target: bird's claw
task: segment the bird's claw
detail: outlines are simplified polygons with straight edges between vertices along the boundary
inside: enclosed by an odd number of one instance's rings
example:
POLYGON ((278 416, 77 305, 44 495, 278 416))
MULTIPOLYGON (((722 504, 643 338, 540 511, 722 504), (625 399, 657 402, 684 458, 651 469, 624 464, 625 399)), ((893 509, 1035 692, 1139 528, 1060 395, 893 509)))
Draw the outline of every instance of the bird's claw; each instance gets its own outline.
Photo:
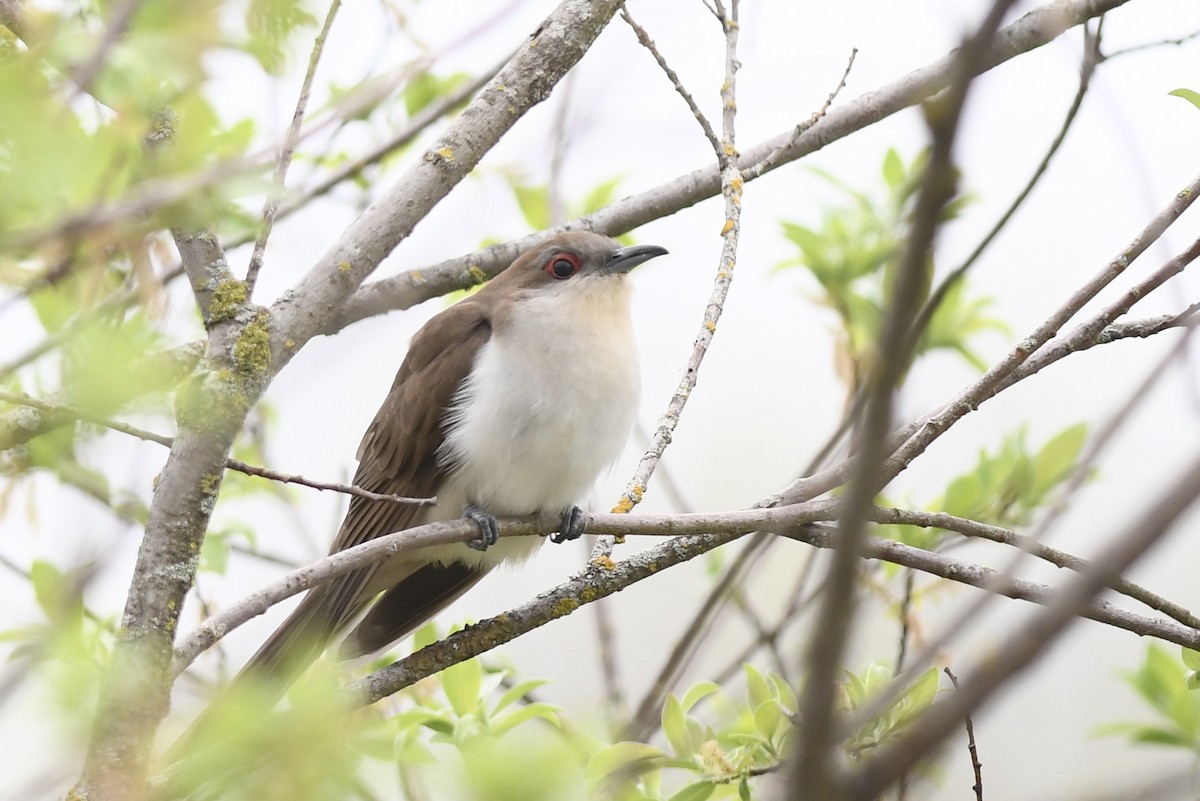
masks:
POLYGON ((577 506, 573 506, 563 513, 560 530, 551 535, 551 541, 557 544, 578 539, 584 532, 584 512, 577 506))
POLYGON ((484 551, 497 542, 499 537, 499 530, 497 521, 495 516, 473 505, 468 504, 463 511, 463 517, 476 523, 479 529, 479 536, 466 542, 467 546, 475 550, 484 551))

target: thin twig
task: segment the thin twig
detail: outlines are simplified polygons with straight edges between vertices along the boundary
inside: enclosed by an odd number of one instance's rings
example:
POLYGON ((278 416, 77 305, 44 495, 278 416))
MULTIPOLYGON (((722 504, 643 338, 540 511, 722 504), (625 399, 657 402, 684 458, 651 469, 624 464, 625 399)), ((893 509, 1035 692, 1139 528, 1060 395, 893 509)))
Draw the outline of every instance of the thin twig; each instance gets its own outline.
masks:
POLYGON ((932 138, 929 161, 916 197, 909 234, 878 337, 878 355, 867 381, 863 414, 854 432, 858 454, 839 519, 840 541, 826 580, 826 589, 805 662, 807 673, 801 706, 792 798, 837 799, 843 797, 835 782, 831 757, 835 744, 833 723, 835 690, 854 614, 856 577, 868 514, 873 499, 890 477, 883 468, 892 413, 893 393, 911 360, 912 349, 905 335, 919 311, 924 275, 944 205, 954 195, 956 176, 952 161, 952 150, 968 91, 991 42, 1013 0, 995 0, 983 22, 958 51, 952 70, 953 78, 946 92, 927 109, 926 118, 932 138))
MULTIPOLYGON (((832 516, 829 506, 804 504, 786 510, 756 510, 718 515, 652 516, 632 515, 590 515, 585 526, 594 533, 661 534, 688 532, 694 536, 675 536, 658 545, 607 567, 590 564, 587 571, 511 610, 473 625, 358 681, 348 688, 361 704, 373 703, 449 666, 481 654, 674 565, 692 559, 734 539, 742 531, 771 528, 791 538, 822 549, 833 548, 840 535, 833 527, 816 523, 802 527, 801 521, 832 516), (703 534, 723 528, 727 534, 703 534), (763 515, 775 521, 770 527, 763 515)), ((867 538, 863 550, 864 558, 886 561, 995 593, 1044 605, 1059 606, 1063 593, 1046 585, 1017 579, 997 581, 995 571, 889 540, 867 538)), ((1078 610, 1081 616, 1141 635, 1195 648, 1200 645, 1200 632, 1169 621, 1132 613, 1102 601, 1093 601, 1078 610)), ((467 520, 433 525, 454 527, 463 541, 478 533, 467 520)), ((429 536, 433 526, 406 531, 413 536, 429 536)), ((559 521, 545 517, 538 525, 552 531, 559 521)), ((508 531, 509 521, 501 521, 501 535, 508 531)))
POLYGON ((279 152, 272 181, 262 212, 262 218, 254 244, 246 276, 247 296, 252 295, 263 261, 267 244, 285 187, 287 174, 300 138, 301 127, 307 107, 314 78, 330 30, 341 4, 341 0, 332 0, 322 27, 314 41, 309 61, 292 119, 279 152))
POLYGON ((116 10, 106 28, 104 34, 89 58, 73 71, 72 80, 75 86, 72 95, 72 100, 88 92, 92 82, 107 59, 112 49, 120 38, 124 34, 141 4, 143 0, 125 0, 116 10))
MULTIPOLYGON (((974 733, 974 728, 971 716, 969 714, 964 717, 965 728, 967 736, 967 745, 975 780, 972 788, 975 794, 976 801, 984 801, 982 775, 982 764, 979 759, 974 733)), ((946 666, 943 671, 949 678, 956 690, 959 688, 958 680, 950 667, 946 666)))
MULTIPOLYGON (((518 254, 556 232, 544 231, 362 285, 341 307, 337 315, 320 333, 330 335, 359 320, 397 310, 402 310, 439 295, 478 283, 479 273, 491 277, 510 264, 518 254)), ((831 109, 819 124, 805 132, 783 155, 781 165, 804 157, 944 90, 950 79, 954 58, 952 53, 880 88, 831 109)), ((566 223, 564 230, 586 229, 615 236, 695 204, 722 191, 719 166, 710 165, 566 223)), ((1130 0, 1063 0, 1038 7, 1002 30, 990 48, 980 71, 993 68, 1060 36, 1063 32, 1105 12, 1126 4, 1130 0)), ((743 150, 739 162, 750 167, 792 137, 793 125, 783 132, 743 150)))
POLYGON ((1089 88, 1096 67, 1100 62, 1100 46, 1103 17, 1101 17, 1094 35, 1089 32, 1086 22, 1082 27, 1085 41, 1083 62, 1081 67, 1079 85, 1059 130, 1026 183, 1007 208, 963 262, 946 276, 926 301, 911 329, 909 347, 914 349, 934 315, 953 287, 966 276, 969 271, 1029 197, 1047 171, 1051 162, 1060 149, 1076 118, 1089 88))
MULTIPOLYGON (((1151 290, 1181 270, 1196 257, 1196 244, 1169 262, 1090 321, 1065 337, 1057 354, 1051 349, 1041 350, 1082 307, 1119 276, 1188 208, 1200 193, 1200 174, 1186 188, 1174 196, 1171 203, 1152 218, 1139 235, 1095 276, 1078 289, 1047 319, 1009 353, 942 410, 926 419, 887 460, 884 466, 883 480, 889 481, 901 472, 934 441, 964 416, 977 409, 981 403, 1073 350, 1081 349, 1088 338, 1096 339, 1105 328, 1151 290)), ((803 487, 802 482, 796 482, 796 490, 790 488, 781 494, 788 500, 793 492, 803 487)))
POLYGON ((845 87, 858 52, 856 47, 852 48, 842 75, 838 83, 830 93, 821 107, 808 118, 795 126, 790 137, 780 142, 777 147, 753 165, 742 170, 742 178, 747 181, 757 179, 765 172, 775 168, 780 163, 787 151, 791 149, 801 135, 825 117, 836 98, 845 87))
MULTIPOLYGON (((736 72, 739 65, 736 58, 738 28, 736 18, 738 5, 736 1, 732 5, 733 18, 723 21, 726 39, 725 80, 721 90, 722 104, 722 141, 714 148, 721 174, 722 192, 725 199, 725 220, 721 231, 722 247, 712 291, 682 379, 660 419, 649 446, 642 457, 613 511, 628 512, 640 502, 647 488, 649 481, 672 438, 674 430, 697 382, 699 369, 713 338, 729 292, 736 260, 743 182, 738 171, 734 124, 736 116, 736 72)), ((602 537, 593 548, 591 560, 601 562, 610 557, 616 540, 602 537)), ((690 104, 693 113, 703 118, 695 104, 690 104)), ((690 96, 679 87, 686 100, 690 96)), ((710 131, 712 126, 703 126, 710 131)))
MULTIPOLYGON (((22 393, 14 393, 0 390, 0 401, 39 410, 46 413, 65 416, 103 427, 170 448, 174 442, 173 438, 89 412, 81 408, 67 404, 37 399, 22 393)), ((284 473, 267 468, 253 465, 234 459, 227 459, 225 466, 229 469, 249 475, 284 483, 293 483, 319 490, 333 491, 375 501, 382 501, 419 506, 437 505, 437 498, 412 498, 395 495, 375 493, 357 486, 312 480, 299 475, 284 473)))
POLYGON ((640 44, 649 51, 661 69, 666 75, 679 95, 683 98, 710 144, 714 152, 720 159, 722 151, 721 143, 707 118, 695 102, 691 94, 682 84, 678 76, 668 64, 647 32, 632 17, 628 11, 627 6, 622 6, 620 13, 623 19, 634 32, 640 44))
MULTIPOLYGON (((1027 553, 1059 566, 1082 572, 1087 566, 1086 562, 1039 543, 1039 538, 1045 529, 1040 526, 1035 529, 1035 536, 1020 536, 1006 530, 972 521, 965 521, 946 515, 941 518, 948 526, 931 524, 935 527, 1018 546, 1022 551, 1005 568, 1000 575, 1013 576, 1021 557, 1027 553)), ((943 629, 942 634, 927 643, 893 685, 885 688, 871 701, 870 708, 880 711, 899 695, 899 688, 914 680, 954 638, 961 635, 972 621, 978 620, 989 599, 983 597, 961 609, 943 629)), ((1112 417, 1088 455, 1089 463, 1100 451, 1100 446, 1107 442, 1136 405, 1148 397, 1150 389, 1171 361, 1178 358, 1183 351, 1182 342, 1169 351, 1141 385, 1132 392, 1120 413, 1112 417)), ((1200 629, 1197 618, 1187 610, 1141 587, 1122 580, 1120 588, 1114 585, 1113 589, 1167 614, 1189 627, 1200 629)), ((943 513, 905 512, 893 517, 885 510, 875 509, 876 522, 905 519, 930 523, 943 513)))
POLYGON ((660 719, 662 701, 687 664, 694 656, 701 642, 701 635, 710 628, 720 607, 734 585, 742 576, 752 553, 751 548, 744 548, 710 593, 685 630, 680 634, 666 660, 640 701, 632 719, 623 734, 623 738, 636 741, 647 740, 660 719))
POLYGON ((1111 545, 1086 571, 1059 593, 1047 607, 1008 637, 1003 650, 991 655, 978 667, 955 695, 932 706, 894 741, 885 744, 851 776, 845 777, 846 797, 864 800, 877 798, 894 780, 944 740, 968 712, 976 711, 1012 677, 1047 651, 1046 645, 1059 635, 1082 610, 1097 607, 1096 596, 1128 569, 1169 531, 1200 495, 1200 458, 1183 467, 1177 480, 1149 504, 1145 515, 1107 540, 1111 545))
MULTIPOLYGON (((875 523, 909 525, 928 528, 936 528, 970 537, 1012 546, 1058 567, 1081 573, 1089 567, 1088 561, 1043 544, 1033 537, 1021 535, 1010 530, 939 512, 874 507, 870 516, 875 523)), ((1176 620, 1183 625, 1200 630, 1200 618, 1185 608, 1164 598, 1141 586, 1123 579, 1118 579, 1109 587, 1114 591, 1137 601, 1176 620)), ((943 647, 946 643, 939 643, 935 651, 943 647)), ((975 615, 979 614, 979 609, 973 609, 975 615)), ((1005 574, 1011 575, 1011 571, 1006 569, 1005 574)))
POLYGON ((1172 39, 1166 39, 1154 41, 1132 46, 1109 53, 1103 55, 1103 60, 1107 60, 1132 53, 1165 46, 1180 46, 1200 37, 1200 29, 1181 37, 1172 39))

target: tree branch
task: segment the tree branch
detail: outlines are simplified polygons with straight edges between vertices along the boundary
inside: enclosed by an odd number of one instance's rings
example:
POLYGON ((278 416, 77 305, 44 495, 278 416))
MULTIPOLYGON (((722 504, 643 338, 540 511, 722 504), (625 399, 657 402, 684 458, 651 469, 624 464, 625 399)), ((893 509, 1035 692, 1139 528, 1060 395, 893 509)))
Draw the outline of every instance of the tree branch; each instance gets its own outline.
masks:
MULTIPOLYGON (((570 222, 560 229, 541 232, 366 284, 351 294, 333 319, 320 333, 331 334, 361 319, 411 307, 425 300, 478 283, 478 275, 491 277, 513 261, 519 253, 561 229, 587 229, 614 236, 693 205, 721 192, 720 171, 714 164, 647 191, 623 199, 595 213, 570 222)), ((783 146, 777 162, 761 174, 798 159, 937 94, 949 85, 954 57, 953 53, 881 88, 829 110, 821 121, 793 140, 794 127, 741 152, 739 166, 750 169, 783 146)), ((1129 0, 1056 0, 1030 12, 1000 31, 984 56, 981 72, 1052 41, 1069 29, 1124 4, 1129 0)))
MULTIPOLYGON (((1193 504, 1200 491, 1200 458, 1185 466, 1176 481, 1149 506, 1146 516, 1107 541, 1113 543, 1110 549, 1094 561, 1091 567, 1059 593, 1045 609, 1008 637, 1003 651, 993 654, 963 681, 959 692, 935 704, 892 742, 882 745, 875 755, 845 777, 843 786, 848 797, 865 801, 876 798, 899 776, 935 747, 958 726, 966 714, 976 711, 1012 677, 1046 652, 1046 645, 1059 634, 1080 614, 1090 617, 1101 603, 1095 597, 1149 550, 1193 504)), ((1192 638, 1200 639, 1200 633, 1190 629, 1192 638)))
POLYGON ((564 0, 496 76, 410 169, 348 228, 330 250, 322 256, 289 296, 276 303, 273 310, 278 323, 272 332, 272 371, 277 372, 307 340, 328 328, 343 303, 440 200, 469 173, 488 150, 531 108, 545 99, 559 79, 580 59, 619 7, 619 0, 564 0))

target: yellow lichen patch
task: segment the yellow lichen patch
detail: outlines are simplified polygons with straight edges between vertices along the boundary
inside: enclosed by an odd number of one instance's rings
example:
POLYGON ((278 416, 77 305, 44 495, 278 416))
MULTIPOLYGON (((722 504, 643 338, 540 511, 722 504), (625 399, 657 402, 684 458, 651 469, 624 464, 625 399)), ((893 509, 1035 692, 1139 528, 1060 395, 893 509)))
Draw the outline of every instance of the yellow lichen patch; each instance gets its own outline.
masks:
POLYGON ((237 280, 227 280, 217 284, 212 292, 209 307, 209 318, 211 322, 219 322, 230 319, 235 316, 241 307, 248 299, 248 288, 245 282, 237 280))
MULTIPOLYGON (((593 602, 599 597, 596 590, 593 588, 588 587, 580 591, 580 601, 585 604, 593 602)), ((607 560, 611 563, 611 559, 607 560)))
POLYGON ((709 333, 714 333, 717 327, 715 322, 711 320, 707 320, 709 321, 705 321, 705 326, 709 333))
POLYGON ((740 194, 743 190, 744 182, 740 176, 735 176, 730 182, 730 186, 733 191, 740 194))
POLYGON ((727 156, 731 157, 736 155, 736 150, 734 146, 731 142, 726 142, 723 147, 724 153, 727 156))
POLYGON ((425 281, 425 279, 422 271, 418 270, 412 270, 410 273, 410 283, 415 286, 422 285, 425 281))
POLYGON ((727 235, 734 227, 734 222, 727 219, 722 229, 721 234, 723 236, 727 235))
POLYGON ((454 151, 448 147, 442 147, 433 151, 434 155, 439 157, 446 161, 454 162, 455 156, 454 151))
POLYGON ((296 344, 295 340, 289 338, 289 339, 285 340, 284 344, 286 348, 290 350, 295 348, 296 344))
POLYGON ((270 364, 271 356, 270 348, 269 317, 265 310, 260 309, 254 320, 247 325, 233 345, 233 356, 235 367, 240 374, 246 377, 259 376, 265 373, 270 364))
POLYGON ((556 602, 553 607, 552 614, 556 617, 560 617, 565 616, 575 611, 580 605, 578 600, 571 598, 563 598, 556 602))
POLYGON ((207 474, 201 478, 200 485, 201 491, 206 495, 211 495, 216 493, 221 483, 221 475, 217 474, 207 474))
POLYGON ((345 273, 349 273, 353 269, 351 264, 348 260, 343 260, 338 264, 338 268, 340 272, 345 273))
POLYGON ((481 268, 473 264, 468 269, 468 274, 473 284, 481 284, 487 281, 488 277, 486 273, 481 268))
POLYGON ((611 557, 604 555, 599 555, 592 559, 590 563, 594 567, 608 571, 612 571, 616 566, 614 561, 611 557))

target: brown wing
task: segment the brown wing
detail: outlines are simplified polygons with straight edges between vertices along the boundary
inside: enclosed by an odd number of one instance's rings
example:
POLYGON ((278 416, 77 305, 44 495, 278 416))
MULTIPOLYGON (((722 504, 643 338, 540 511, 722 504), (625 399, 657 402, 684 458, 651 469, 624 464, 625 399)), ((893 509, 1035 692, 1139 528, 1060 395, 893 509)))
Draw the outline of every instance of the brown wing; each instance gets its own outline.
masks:
MULTIPOLYGON (((474 363, 477 352, 490 338, 491 326, 485 305, 468 298, 438 315, 415 335, 389 393, 360 444, 354 484, 377 493, 423 498, 434 494, 443 477, 435 456, 443 440, 442 424, 445 410, 474 363)), ((358 569, 310 590, 299 606, 254 655, 244 670, 272 676, 284 665, 290 671, 302 670, 359 611, 369 598, 361 597, 376 567, 358 569)), ((422 513, 423 507, 353 497, 330 554, 413 525, 422 513)))

